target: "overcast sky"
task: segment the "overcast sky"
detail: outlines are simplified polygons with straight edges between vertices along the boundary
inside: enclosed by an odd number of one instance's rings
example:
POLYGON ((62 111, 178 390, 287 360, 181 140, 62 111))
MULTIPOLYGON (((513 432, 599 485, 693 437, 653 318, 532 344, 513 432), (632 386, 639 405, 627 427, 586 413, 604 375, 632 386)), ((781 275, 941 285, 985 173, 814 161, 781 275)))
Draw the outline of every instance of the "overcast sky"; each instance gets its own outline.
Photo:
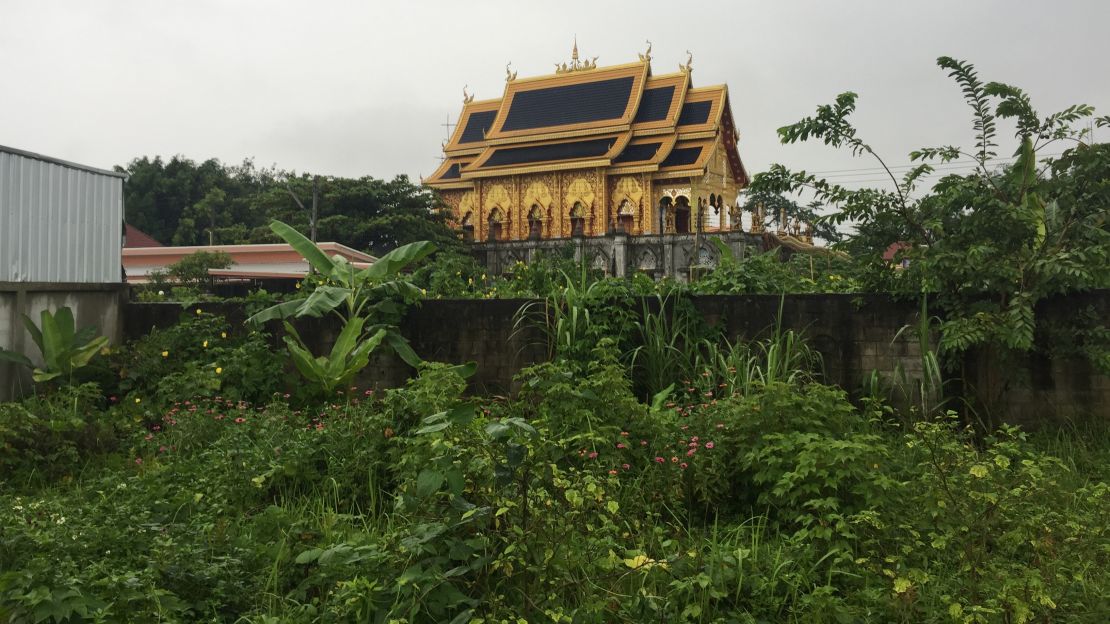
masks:
MULTIPOLYGON (((583 57, 599 56, 599 65, 630 62, 652 41, 655 73, 671 72, 693 52, 694 86, 727 83, 740 135, 740 154, 753 174, 776 162, 813 171, 874 167, 820 145, 780 146, 774 131, 849 89, 861 95, 855 119, 863 135, 894 165, 907 163, 907 152, 921 145, 971 144, 970 120, 958 89, 933 63, 937 56, 948 55, 974 62, 983 78, 1024 87, 1044 115, 1072 103, 1087 103, 1110 115, 1110 1, 812 1, 526 2, 522 1, 382 2, 191 0, 187 2, 0 0, 0 144, 101 167, 125 164, 134 157, 179 154, 198 160, 214 157, 231 164, 252 157, 258 165, 344 176, 429 175, 437 165, 445 122, 459 114, 464 84, 480 99, 502 96, 507 61, 522 77, 551 73, 554 63, 568 60, 574 35, 583 57)), ((875 175, 864 171, 841 181, 868 181, 875 175)))

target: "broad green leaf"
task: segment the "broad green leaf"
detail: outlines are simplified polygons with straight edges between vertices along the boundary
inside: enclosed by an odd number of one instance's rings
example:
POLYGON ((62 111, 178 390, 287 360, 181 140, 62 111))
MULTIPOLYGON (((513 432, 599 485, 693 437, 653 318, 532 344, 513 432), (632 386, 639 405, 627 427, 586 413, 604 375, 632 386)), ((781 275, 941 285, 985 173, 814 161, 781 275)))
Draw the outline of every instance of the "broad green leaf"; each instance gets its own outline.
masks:
POLYGON ((109 343, 108 338, 102 336, 94 339, 83 346, 79 346, 72 350, 68 361, 70 369, 75 369, 83 367, 109 343))
POLYGON ((43 337, 41 331, 27 315, 23 315, 23 321, 28 333, 30 333, 34 342, 41 352, 44 351, 43 337))
POLYGON ((330 276, 335 266, 333 261, 314 243, 294 228, 280 221, 275 220, 271 224, 271 230, 292 246, 295 250, 305 258, 314 269, 326 276, 330 276))
POLYGON ((349 357, 357 345, 365 323, 365 318, 356 317, 347 320, 341 332, 333 346, 328 358, 327 372, 328 376, 337 378, 342 377, 349 357))
POLYGON ((12 351, 10 351, 0 348, 0 362, 5 361, 29 367, 33 367, 31 360, 22 354, 12 351))
POLYGON ((422 362, 422 360, 411 347, 406 339, 398 332, 391 330, 385 335, 386 341, 403 361, 414 368, 419 366, 422 362))
POLYGON ((56 318, 44 309, 41 314, 41 328, 43 339, 43 358, 48 370, 57 371, 64 374, 69 372, 63 368, 63 361, 68 359, 61 357, 65 350, 62 331, 59 329, 56 318))
POLYGON ((416 494, 420 497, 427 497, 439 490, 445 482, 445 477, 441 472, 431 469, 425 469, 419 473, 416 483, 416 494))
POLYGON ((297 299, 280 303, 265 309, 253 315, 246 320, 248 324, 259 325, 268 321, 278 319, 285 319, 294 316, 304 303, 306 299, 297 299))
POLYGON ((393 250, 378 259, 372 264, 357 275, 357 279, 376 281, 394 275, 402 269, 436 251, 436 246, 428 241, 419 241, 404 245, 393 250))
POLYGON ((320 317, 343 304, 352 291, 348 288, 331 286, 320 286, 307 298, 297 310, 295 316, 300 317, 307 316, 320 317))

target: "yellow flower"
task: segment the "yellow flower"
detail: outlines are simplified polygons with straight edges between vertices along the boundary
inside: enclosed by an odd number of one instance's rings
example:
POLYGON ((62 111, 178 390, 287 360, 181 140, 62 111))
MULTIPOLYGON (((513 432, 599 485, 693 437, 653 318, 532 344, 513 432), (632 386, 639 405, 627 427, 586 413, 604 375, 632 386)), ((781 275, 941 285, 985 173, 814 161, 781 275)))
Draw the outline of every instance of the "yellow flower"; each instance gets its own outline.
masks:
POLYGON ((168 357, 169 354, 168 350, 165 350, 161 352, 162 357, 164 358, 168 357))
POLYGON ((203 349, 204 348, 207 348, 208 344, 208 340, 204 340, 202 344, 203 349))
POLYGON ((220 367, 216 367, 215 370, 216 374, 218 375, 222 373, 222 368, 220 367))
POLYGON ((421 287, 420 291, 423 297, 427 295, 427 293, 426 289, 422 288, 421 287))
POLYGON ((299 282, 295 284, 295 288, 298 289, 302 288, 301 287, 301 283, 299 282))
POLYGON ((226 339, 227 337, 227 336, 226 332, 221 332, 220 337, 226 339))
POLYGON ((202 314, 202 310, 199 308, 198 307, 195 311, 195 312, 197 315, 201 315, 202 314))
POLYGON ((137 397, 136 397, 134 401, 137 404, 141 403, 141 398, 137 397))
POLYGON ((482 274, 481 278, 482 280, 486 280, 487 279, 487 275, 486 274, 482 274))

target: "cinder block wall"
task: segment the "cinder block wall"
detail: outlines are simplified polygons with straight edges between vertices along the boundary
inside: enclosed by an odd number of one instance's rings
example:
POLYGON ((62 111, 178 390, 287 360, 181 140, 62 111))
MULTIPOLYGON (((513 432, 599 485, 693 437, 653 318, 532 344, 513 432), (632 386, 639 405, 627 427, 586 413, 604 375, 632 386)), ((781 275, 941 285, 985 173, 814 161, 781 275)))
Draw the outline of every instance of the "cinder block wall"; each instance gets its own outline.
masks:
MULTIPOLYGON (((917 323, 918 305, 911 301, 896 301, 885 295, 819 295, 778 295, 702 296, 693 298, 693 305, 709 324, 721 327, 732 341, 753 339, 771 332, 782 308, 782 328, 803 331, 808 343, 822 353, 827 382, 855 391, 873 370, 890 378, 899 369, 910 380, 922 377, 921 352, 912 328, 898 334, 902 327, 917 323)), ((428 360, 450 362, 476 361, 480 367, 470 383, 475 393, 504 394, 513 391, 512 378, 520 369, 542 360, 547 353, 540 333, 533 328, 516 329, 514 315, 527 300, 428 300, 409 310, 401 328, 418 354, 428 360)), ((1110 380, 1079 357, 1044 358, 1032 357, 1021 363, 1026 378, 1004 392, 998 410, 1008 421, 1024 425, 1093 417, 1110 422, 1110 380)), ((123 310, 123 329, 127 337, 140 337, 153 327, 171 325, 183 311, 179 304, 127 303, 123 310)), ((1044 303, 1037 316, 1046 326, 1054 319, 1066 319, 1080 306, 1091 307, 1104 318, 1110 317, 1110 291, 1044 303)), ((392 355, 376 355, 360 379, 360 384, 388 387, 401 385, 412 374, 408 366, 392 355)), ((327 352, 340 330, 334 318, 300 320, 297 328, 318 354, 327 352)), ((239 304, 202 304, 203 309, 228 316, 235 324, 246 317, 239 304)), ((280 346, 281 325, 272 324, 275 346, 280 346)), ((635 302, 633 313, 641 311, 641 303, 635 302)), ((997 362, 980 366, 1002 366, 997 362)))
MULTIPOLYGON (((66 305, 71 309, 78 329, 91 325, 97 328, 98 334, 107 336, 113 345, 119 344, 123 336, 121 310, 126 286, 119 284, 21 283, 0 282, 0 347, 22 353, 38 364, 42 364, 38 348, 25 327, 22 316, 27 315, 39 326, 41 311, 46 310, 54 311, 66 305)), ((32 390, 30 374, 25 368, 17 365, 0 363, 0 400, 9 400, 32 390)))

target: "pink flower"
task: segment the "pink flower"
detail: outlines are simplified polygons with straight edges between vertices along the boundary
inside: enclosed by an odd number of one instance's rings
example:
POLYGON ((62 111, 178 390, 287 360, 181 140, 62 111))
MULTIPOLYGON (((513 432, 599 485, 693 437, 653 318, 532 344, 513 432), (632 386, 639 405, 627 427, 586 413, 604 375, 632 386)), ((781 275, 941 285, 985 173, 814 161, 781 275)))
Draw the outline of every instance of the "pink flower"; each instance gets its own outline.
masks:
POLYGON ((688 463, 684 462, 680 464, 680 468, 684 470, 688 467, 688 463))
POLYGON ((623 431, 619 434, 623 437, 628 437, 629 435, 630 434, 626 431, 623 431))
POLYGON ((134 463, 137 465, 142 465, 143 461, 142 462, 142 458, 138 457, 136 459, 135 457, 134 463))
POLYGON ((148 441, 152 439, 153 438, 153 434, 148 434, 143 438, 148 441))
POLYGON ((698 437, 700 436, 694 436, 690 438, 692 442, 698 442, 700 438, 698 437))
POLYGON ((163 445, 159 447, 159 452, 165 452, 167 449, 167 447, 163 445))
POLYGON ((690 442, 688 446, 690 448, 697 448, 699 445, 699 443, 697 442, 690 442))
POLYGON ((691 449, 687 451, 686 455, 689 457, 691 457, 696 453, 696 449, 691 448, 691 449))
POLYGON ((626 463, 622 464, 622 469, 627 470, 631 469, 630 468, 630 464, 626 463))
POLYGON ((660 457, 658 456, 654 458, 654 461, 661 464, 664 463, 665 463, 665 459, 662 457, 660 457))
POLYGON ((158 431, 160 430, 160 426, 159 425, 155 425, 152 427, 153 431, 158 431))
POLYGON ((672 456, 671 458, 671 462, 673 463, 677 463, 678 461, 678 457, 676 456, 672 456))
POLYGON ((588 458, 590 459, 594 459, 598 456, 598 452, 594 451, 588 454, 588 458))
POLYGON ((246 419, 243 417, 238 417, 233 420, 237 424, 241 424, 246 422, 246 419))
POLYGON ((705 443, 705 448, 708 449, 712 449, 716 446, 715 445, 712 441, 705 443))
POLYGON ((724 428, 724 423, 722 423, 720 422, 716 424, 716 428, 719 430, 724 428))
POLYGON ((614 469, 612 469, 607 472, 611 475, 615 475, 618 474, 618 471, 614 469))
POLYGON ((616 448, 621 449, 625 449, 627 448, 625 444, 623 443, 618 443, 616 446, 616 448))
POLYGON ((646 446, 648 445, 648 441, 646 440, 641 440, 640 443, 641 446, 646 446))

